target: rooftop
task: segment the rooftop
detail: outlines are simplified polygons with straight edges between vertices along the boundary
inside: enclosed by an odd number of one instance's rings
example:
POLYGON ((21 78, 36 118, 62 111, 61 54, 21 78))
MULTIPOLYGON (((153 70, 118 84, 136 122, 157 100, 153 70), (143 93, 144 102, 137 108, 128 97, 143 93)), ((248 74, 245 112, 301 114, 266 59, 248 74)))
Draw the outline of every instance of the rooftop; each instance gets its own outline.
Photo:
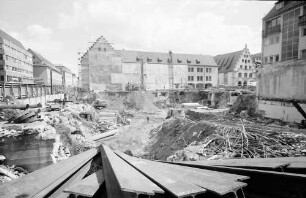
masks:
POLYGON ((17 40, 11 36, 0 29, 0 38, 2 38, 11 42, 15 45, 21 48, 22 49, 26 50, 24 46, 22 45, 20 41, 17 40))
POLYGON ((234 70, 236 63, 241 56, 244 50, 239 50, 241 51, 237 51, 225 54, 214 56, 215 60, 217 63, 219 67, 219 72, 225 72, 234 71, 234 70))
MULTIPOLYGON (((168 64, 169 54, 170 53, 154 52, 135 51, 125 50, 116 50, 117 54, 122 57, 122 62, 128 63, 132 63, 139 62, 140 58, 142 57, 145 63, 146 62, 152 64, 168 64)), ((217 66, 217 65, 213 57, 214 56, 207 55, 185 54, 181 54, 173 53, 172 57, 174 66, 175 65, 184 65, 205 66, 217 66)))
POLYGON ((306 2, 304 1, 281 1, 277 2, 274 6, 269 12, 263 19, 264 20, 268 20, 277 16, 288 10, 293 9, 304 4, 306 4, 306 2), (277 9, 276 8, 276 4, 278 3, 282 3, 280 2, 285 2, 284 7, 277 9))
MULTIPOLYGON (((33 54, 33 56, 35 56, 42 61, 43 65, 38 65, 41 66, 47 66, 54 70, 58 72, 60 72, 60 70, 54 66, 51 62, 38 53, 31 49, 28 49, 29 52, 33 54)), ((36 65, 37 67, 37 64, 33 64, 34 67, 36 65)))

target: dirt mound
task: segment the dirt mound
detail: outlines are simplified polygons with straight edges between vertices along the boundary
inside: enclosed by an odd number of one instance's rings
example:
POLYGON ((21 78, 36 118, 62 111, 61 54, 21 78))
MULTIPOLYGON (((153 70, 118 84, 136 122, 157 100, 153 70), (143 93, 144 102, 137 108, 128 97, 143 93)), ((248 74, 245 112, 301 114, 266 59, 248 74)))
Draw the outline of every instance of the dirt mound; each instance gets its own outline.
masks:
POLYGON ((145 158, 153 159, 166 160, 168 156, 172 155, 175 151, 180 150, 188 146, 191 143, 203 139, 211 134, 215 131, 215 128, 207 124, 202 121, 194 122, 188 119, 178 118, 173 118, 168 120, 160 127, 156 129, 151 131, 151 139, 156 139, 151 145, 146 148, 146 152, 148 152, 148 154, 145 158))
POLYGON ((230 110, 231 112, 235 112, 239 114, 242 111, 247 111, 247 112, 249 116, 253 116, 256 115, 256 106, 257 108, 256 99, 256 95, 254 94, 242 94, 244 95, 239 95, 237 99, 233 105, 232 106, 230 110))
POLYGON ((127 97, 125 101, 126 106, 133 109, 146 111, 147 112, 152 112, 159 111, 159 109, 153 104, 154 102, 154 95, 148 92, 144 92, 136 91, 135 92, 131 92, 127 97))

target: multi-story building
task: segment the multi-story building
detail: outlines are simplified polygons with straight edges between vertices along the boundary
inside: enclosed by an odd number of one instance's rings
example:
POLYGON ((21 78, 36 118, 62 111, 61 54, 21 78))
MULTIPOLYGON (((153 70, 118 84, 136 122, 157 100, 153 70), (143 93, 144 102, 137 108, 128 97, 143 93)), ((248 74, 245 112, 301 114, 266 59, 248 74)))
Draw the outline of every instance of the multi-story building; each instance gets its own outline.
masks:
POLYGON ((242 50, 225 54, 214 56, 215 60, 217 63, 219 67, 219 85, 230 86, 241 86, 254 85, 253 81, 254 82, 256 78, 255 73, 255 65, 252 58, 249 50, 245 44, 245 48, 242 50))
POLYGON ((304 1, 278 1, 272 9, 263 19, 262 51, 263 61, 263 65, 271 64, 275 62, 286 61, 291 60, 302 59, 306 59, 306 9, 304 1))
POLYGON ((37 84, 42 84, 52 86, 57 85, 55 86, 62 85, 62 72, 58 69, 49 61, 41 55, 31 49, 28 49, 28 53, 29 51, 32 55, 33 59, 33 70, 34 82, 37 84))
POLYGON ((54 66, 59 69, 62 73, 62 80, 63 86, 68 87, 73 87, 74 85, 74 80, 75 76, 71 70, 63 65, 58 64, 54 66))
POLYGON ((264 18, 262 26, 263 30, 262 39, 262 57, 263 61, 262 68, 259 70, 257 92, 259 99, 259 110, 263 111, 267 117, 282 119, 286 121, 300 121, 306 118, 302 116, 302 109, 306 110, 306 1, 278 1, 264 18))
POLYGON ((34 83, 33 76, 33 69, 32 56, 24 47, 20 42, 1 30, 0 31, 0 82, 5 83, 32 84, 34 83))
POLYGON ((205 55, 183 54, 172 53, 171 58, 169 53, 120 50, 116 50, 102 37, 100 37, 81 58, 81 66, 79 75, 81 83, 81 87, 88 90, 103 91, 125 91, 128 84, 135 84, 142 85, 148 90, 152 90, 167 89, 171 88, 170 83, 173 82, 173 88, 175 89, 186 88, 188 85, 195 88, 205 88, 213 86, 218 86, 218 67, 212 56, 205 55))

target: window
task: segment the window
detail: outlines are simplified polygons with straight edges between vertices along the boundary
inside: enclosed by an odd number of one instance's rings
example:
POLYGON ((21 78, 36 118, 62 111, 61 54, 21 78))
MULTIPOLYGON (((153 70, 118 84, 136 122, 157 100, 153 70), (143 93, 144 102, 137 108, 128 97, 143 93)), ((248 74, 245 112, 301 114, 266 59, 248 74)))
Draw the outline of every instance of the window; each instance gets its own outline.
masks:
POLYGON ((302 33, 301 36, 306 36, 306 27, 302 29, 302 33))
POLYGON ((2 74, 0 77, 0 81, 4 81, 4 76, 2 74))
POLYGON ((301 50, 301 59, 306 59, 306 50, 301 50))
POLYGON ((272 63, 273 61, 273 56, 270 56, 269 63, 272 63))
POLYGON ((197 68, 197 72, 203 72, 203 68, 197 68))
POLYGON ((0 54, 0 60, 3 60, 3 56, 4 55, 0 54))
POLYGON ((238 73, 238 77, 242 77, 242 73, 238 73))
POLYGON ((251 65, 250 67, 249 65, 249 69, 252 69, 251 65))
POLYGON ((243 67, 241 64, 240 66, 241 70, 243 67))
POLYGON ((188 72, 194 72, 194 68, 193 67, 189 67, 188 70, 188 72))
POLYGON ((241 86, 242 84, 240 80, 238 83, 238 86, 241 86))
POLYGON ((249 77, 252 78, 252 73, 251 74, 250 72, 249 77))
POLYGON ((276 55, 275 58, 275 62, 278 62, 279 60, 279 55, 276 55))
POLYGON ((228 74, 226 72, 224 75, 224 84, 227 85, 228 85, 228 74))
POLYGON ((248 63, 250 63, 250 60, 248 60, 248 63))
POLYGON ((245 65, 245 70, 247 70, 247 65, 245 65))
POLYGON ((242 59, 242 62, 244 62, 244 59, 242 59))
POLYGON ((247 63, 247 60, 245 60, 245 63, 247 63))
POLYGON ((248 76, 248 74, 246 73, 244 73, 244 77, 247 78, 248 76))
POLYGON ((188 81, 193 81, 194 79, 194 77, 192 76, 188 76, 188 81))
POLYGON ((282 54, 281 55, 281 61, 293 60, 298 58, 298 51, 299 37, 299 33, 298 18, 300 14, 300 7, 296 9, 288 12, 284 14, 283 15, 282 39, 282 43, 281 50, 282 54))
POLYGON ((247 86, 247 81, 244 81, 243 84, 243 86, 247 86))
POLYGON ((206 68, 206 73, 211 73, 212 72, 212 68, 206 68))
POLYGON ((211 76, 206 76, 206 81, 211 81, 212 80, 211 76))
POLYGON ((197 81, 203 81, 203 76, 197 76, 197 81))
POLYGON ((264 64, 266 64, 268 60, 268 58, 266 57, 264 57, 264 64))

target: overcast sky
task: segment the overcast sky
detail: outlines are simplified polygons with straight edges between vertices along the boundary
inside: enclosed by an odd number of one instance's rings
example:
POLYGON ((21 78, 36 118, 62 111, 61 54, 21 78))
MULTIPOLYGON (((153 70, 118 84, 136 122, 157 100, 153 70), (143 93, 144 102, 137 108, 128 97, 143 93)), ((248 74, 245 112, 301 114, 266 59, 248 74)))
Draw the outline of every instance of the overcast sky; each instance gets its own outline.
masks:
POLYGON ((77 73, 77 64, 78 52, 85 52, 91 43, 102 35, 117 49, 165 52, 171 49, 175 53, 189 53, 214 55, 241 50, 247 42, 251 53, 258 53, 261 49, 261 30, 262 18, 273 6, 276 1, 218 1, 212 0, 208 1, 202 0, 0 0, 0 28, 22 42, 26 48, 31 48, 41 54, 53 63, 58 63, 66 65, 77 73))

